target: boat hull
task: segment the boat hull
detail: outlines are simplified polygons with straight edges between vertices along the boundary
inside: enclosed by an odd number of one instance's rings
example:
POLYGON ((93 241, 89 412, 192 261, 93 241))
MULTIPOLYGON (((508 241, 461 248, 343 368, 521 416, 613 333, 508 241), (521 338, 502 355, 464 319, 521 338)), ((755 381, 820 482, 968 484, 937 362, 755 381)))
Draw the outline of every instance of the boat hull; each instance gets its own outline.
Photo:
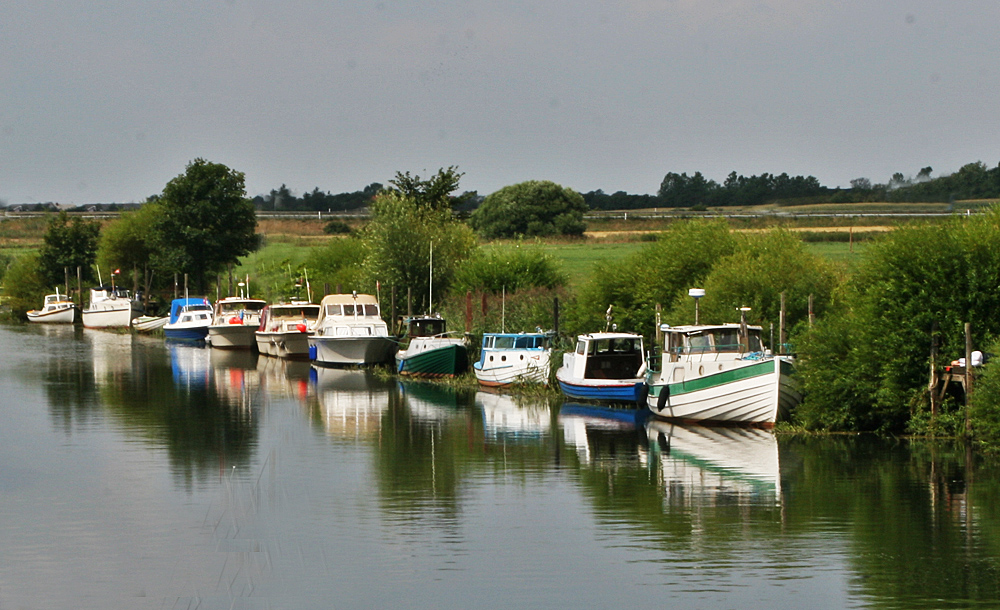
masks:
POLYGON ((254 349, 256 345, 255 333, 259 328, 256 326, 241 324, 209 325, 207 337, 209 342, 213 348, 229 349, 254 349))
POLYGON ((198 327, 189 327, 171 328, 168 324, 163 327, 165 338, 169 340, 180 341, 204 341, 208 334, 208 328, 204 326, 198 327))
POLYGON ((497 387, 520 383, 536 383, 547 385, 549 380, 550 366, 550 351, 522 351, 512 350, 508 352, 492 352, 493 360, 479 361, 474 364, 474 372, 479 384, 489 387, 497 387))
POLYGON ((618 381, 578 379, 570 379, 560 375, 561 370, 557 372, 557 380, 563 393, 568 397, 576 399, 612 402, 642 403, 646 390, 646 385, 643 379, 622 380, 618 381))
POLYGON ((83 325, 88 328, 127 328, 131 326, 131 321, 141 314, 141 309, 135 301, 119 299, 114 303, 109 303, 99 308, 93 308, 87 309, 82 312, 83 325))
POLYGON ((316 364, 327 366, 343 366, 385 364, 391 362, 397 343, 393 338, 385 336, 350 337, 332 336, 314 336, 309 339, 309 348, 315 348, 315 354, 314 359, 316 364))
POLYGON ((747 362, 743 365, 676 383, 650 383, 646 404, 654 416, 688 422, 708 422, 771 426, 789 412, 802 399, 791 376, 793 366, 788 358, 776 357, 768 360, 747 362))
POLYGON ((275 357, 293 359, 309 359, 309 334, 305 332, 294 331, 278 332, 271 332, 257 331, 255 337, 258 351, 262 354, 275 357))
POLYGON ((72 324, 75 320, 76 307, 69 307, 58 310, 43 311, 33 310, 27 312, 27 319, 31 322, 40 323, 63 324, 72 324))
POLYGON ((467 347, 460 342, 419 351, 410 355, 408 350, 397 353, 397 371, 400 375, 416 377, 437 377, 454 376, 463 372, 467 369, 468 363, 467 347))

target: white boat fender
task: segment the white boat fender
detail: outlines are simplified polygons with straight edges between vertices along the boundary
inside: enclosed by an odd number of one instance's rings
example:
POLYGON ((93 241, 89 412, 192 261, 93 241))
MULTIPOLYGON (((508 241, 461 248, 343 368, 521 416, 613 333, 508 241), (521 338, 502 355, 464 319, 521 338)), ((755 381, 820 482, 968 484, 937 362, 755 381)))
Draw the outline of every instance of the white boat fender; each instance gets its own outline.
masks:
POLYGON ((669 406, 669 385, 665 384, 661 387, 659 394, 657 398, 657 410, 661 412, 664 408, 669 406))

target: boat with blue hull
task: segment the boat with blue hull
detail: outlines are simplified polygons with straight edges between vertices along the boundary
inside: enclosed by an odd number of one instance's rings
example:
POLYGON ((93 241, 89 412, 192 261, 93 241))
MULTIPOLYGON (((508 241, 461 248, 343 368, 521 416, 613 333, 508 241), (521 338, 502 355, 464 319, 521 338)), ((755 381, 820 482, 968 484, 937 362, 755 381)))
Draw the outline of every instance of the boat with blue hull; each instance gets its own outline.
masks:
POLYGON ((212 307, 206 298, 198 297, 196 298, 179 298, 172 301, 169 319, 163 327, 165 337, 169 340, 178 341, 204 341, 207 337, 212 318, 212 307))
POLYGON ((642 404, 647 390, 645 379, 646 367, 643 348, 643 336, 633 333, 603 332, 579 335, 575 351, 564 354, 562 367, 556 371, 556 378, 563 393, 572 399, 642 404))

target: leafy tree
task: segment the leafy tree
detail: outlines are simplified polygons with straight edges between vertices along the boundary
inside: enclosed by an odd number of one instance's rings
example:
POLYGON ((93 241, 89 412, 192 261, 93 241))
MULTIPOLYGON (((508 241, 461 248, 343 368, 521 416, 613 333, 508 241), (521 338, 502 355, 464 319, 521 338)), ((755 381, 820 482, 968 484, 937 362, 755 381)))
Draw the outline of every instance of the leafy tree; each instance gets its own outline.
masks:
POLYGON ((179 273, 188 273, 194 285, 204 290, 208 278, 222 272, 227 265, 237 263, 239 258, 253 251, 258 245, 254 207, 245 196, 244 173, 198 158, 189 164, 185 172, 169 182, 156 200, 161 209, 154 228, 158 241, 158 256, 161 267, 179 273))
POLYGON ((364 256, 364 244, 355 237, 331 239, 327 244, 312 249, 305 263, 308 272, 313 293, 320 296, 323 285, 328 283, 333 291, 338 284, 345 291, 365 291, 370 289, 365 280, 363 272, 364 256))
POLYGON ((426 180, 421 180, 419 175, 412 175, 408 172, 397 172, 395 178, 389 181, 395 191, 404 197, 409 198, 419 206, 435 209, 449 209, 464 202, 463 198, 455 198, 450 195, 459 188, 459 181, 464 174, 457 171, 457 166, 449 166, 438 170, 437 174, 426 180))
MULTIPOLYGON (((838 284, 838 279, 828 264, 818 257, 806 251, 801 238, 787 231, 775 230, 762 233, 736 236, 734 252, 716 261, 700 286, 706 290, 706 296, 700 301, 700 321, 704 323, 721 323, 737 321, 739 307, 750 307, 748 322, 766 327, 772 323, 777 329, 780 316, 781 292, 786 294, 786 322, 789 327, 808 320, 808 301, 811 294, 814 298, 814 311, 820 313, 826 309, 838 284)), ((693 306, 685 291, 675 299, 670 318, 675 323, 693 323, 693 306)))
POLYGON ((393 192, 385 192, 376 197, 371 207, 372 218, 361 234, 365 257, 363 265, 368 286, 372 289, 377 281, 405 292, 407 288, 412 290, 414 305, 417 309, 427 308, 431 266, 431 251, 433 247, 433 280, 435 293, 443 293, 451 283, 460 262, 472 255, 477 247, 475 236, 466 225, 453 219, 450 209, 419 204, 412 199, 393 192))
POLYGON ((487 238, 523 236, 582 235, 586 228, 583 217, 588 208, 582 196, 574 191, 549 181, 528 181, 503 188, 486 197, 481 205, 471 216, 471 225, 482 235, 487 238))
POLYGON ((39 250, 39 262, 41 276, 47 285, 55 285, 64 283, 66 267, 75 278, 77 266, 81 267, 81 275, 84 281, 91 281, 94 276, 92 267, 96 260, 98 241, 100 233, 100 224, 95 221, 87 221, 78 217, 70 221, 67 212, 61 212, 49 220, 48 227, 43 237, 43 244, 39 250))
POLYGON ((725 221, 696 220, 673 224, 659 239, 619 262, 599 261, 595 266, 591 280, 582 287, 570 323, 580 332, 592 332, 605 327, 604 315, 609 305, 614 305, 613 312, 614 319, 619 328, 651 335, 655 329, 655 305, 662 304, 665 314, 679 295, 686 294, 689 288, 699 286, 717 261, 732 254, 736 247, 736 241, 725 221))

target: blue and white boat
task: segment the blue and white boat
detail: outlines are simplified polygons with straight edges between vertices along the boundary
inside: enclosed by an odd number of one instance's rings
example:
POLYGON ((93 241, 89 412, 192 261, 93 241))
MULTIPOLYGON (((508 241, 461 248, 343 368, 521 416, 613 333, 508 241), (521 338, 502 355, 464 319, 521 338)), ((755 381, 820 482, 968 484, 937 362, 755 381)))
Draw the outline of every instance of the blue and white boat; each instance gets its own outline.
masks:
POLYGON ((575 351, 563 354, 563 366, 556 371, 556 378, 565 396, 576 399, 615 402, 642 403, 645 397, 646 387, 645 379, 646 367, 643 348, 643 336, 634 333, 603 332, 579 335, 575 351))
POLYGON ((206 298, 179 298, 172 301, 169 320, 163 327, 166 338, 171 340, 188 341, 204 341, 207 337, 212 318, 212 307, 206 298))
POLYGON ((484 333, 480 358, 473 366, 475 376, 481 385, 492 387, 502 386, 518 383, 539 383, 547 385, 549 380, 551 351, 550 335, 546 333, 484 333))

